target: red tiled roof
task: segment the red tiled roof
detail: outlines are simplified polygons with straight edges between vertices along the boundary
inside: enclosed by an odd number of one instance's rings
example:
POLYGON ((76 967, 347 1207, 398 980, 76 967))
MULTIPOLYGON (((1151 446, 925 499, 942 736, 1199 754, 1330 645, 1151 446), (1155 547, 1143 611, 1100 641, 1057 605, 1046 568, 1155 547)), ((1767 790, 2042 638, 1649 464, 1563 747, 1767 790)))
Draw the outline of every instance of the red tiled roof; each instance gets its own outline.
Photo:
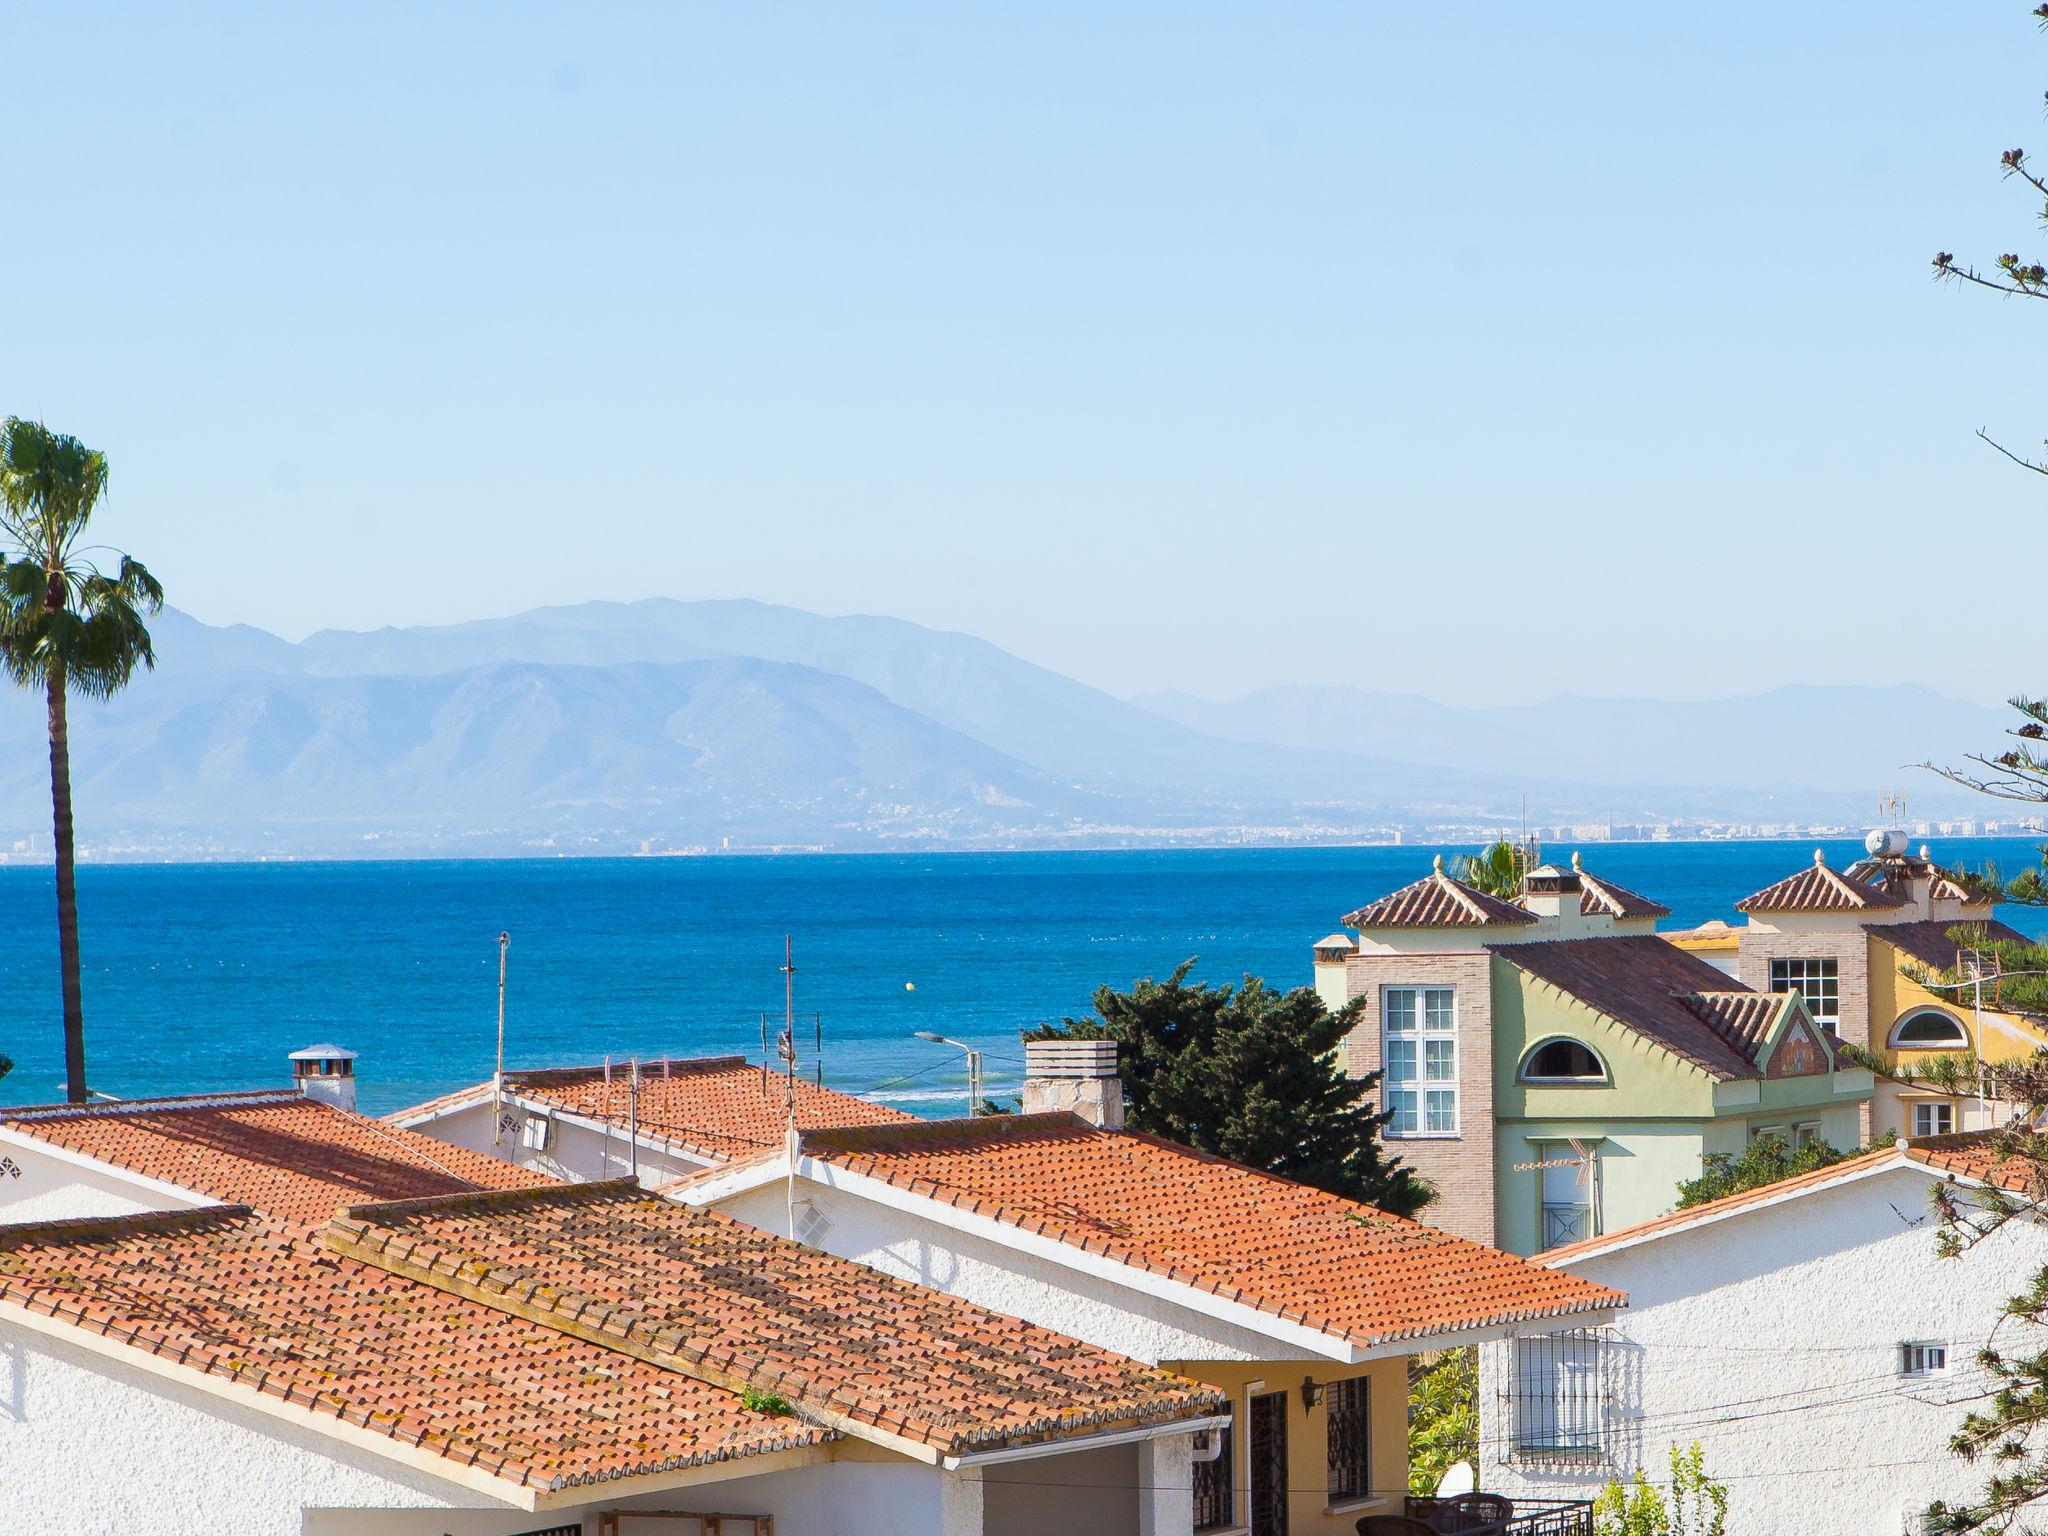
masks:
POLYGON ((1906 1144, 1906 1157, 1939 1173, 1986 1183, 2039 1200, 2048 1197, 2048 1174, 2037 1159, 2011 1156, 2001 1149, 1998 1131, 1982 1131, 1941 1137, 1915 1138, 1906 1144))
POLYGON ((943 1447, 1053 1440, 1101 1423, 1199 1418, 1220 1401, 1212 1389, 625 1185, 539 1186, 519 1168, 288 1094, 12 1113, 19 1129, 107 1162, 241 1202, 189 1211, 0 1226, 0 1300, 524 1485, 552 1488, 816 1443, 869 1425, 943 1447), (734 1393, 745 1384, 799 1400, 798 1420, 749 1411, 734 1393), (521 1266, 530 1274, 515 1315, 489 1277, 521 1266))
POLYGON ((241 1204, 299 1223, 323 1222, 344 1206, 370 1199, 396 1199, 474 1189, 519 1187, 552 1181, 499 1159, 350 1113, 289 1090, 265 1093, 0 1110, 0 1124, 55 1145, 219 1201, 241 1204))
POLYGON ((315 1420, 335 1418, 525 1486, 545 1489, 820 1443, 833 1435, 819 1425, 754 1412, 717 1386, 328 1252, 307 1231, 285 1227, 242 1206, 220 1206, 170 1214, 0 1227, 0 1300, 297 1406, 315 1420))
POLYGON ((1616 919, 1661 918, 1671 916, 1671 909, 1652 899, 1595 876, 1580 867, 1577 871, 1582 891, 1581 910, 1583 915, 1606 915, 1616 919))
MULTIPOLYGON (((726 1159, 781 1145, 785 1134, 785 1080, 779 1072, 764 1072, 739 1056, 641 1062, 636 1116, 642 1131, 709 1158, 726 1159)), ((581 1115, 625 1125, 628 1119, 627 1071, 616 1065, 608 1076, 602 1066, 507 1073, 507 1091, 581 1115)), ((798 1128, 895 1123, 913 1118, 900 1111, 799 1079, 795 1084, 798 1128)), ((399 1118, 411 1119, 417 1109, 399 1118)))
POLYGON ((805 1155, 1312 1328, 1367 1347, 1503 1323, 1611 1309, 1626 1302, 1619 1294, 1593 1286, 1553 1287, 1545 1273, 1521 1259, 1376 1209, 1140 1133, 1103 1131, 1065 1114, 1035 1114, 817 1132, 804 1136, 805 1155))
MULTIPOLYGON (((1752 1005, 1733 1002, 1735 998, 1758 995, 1732 982, 1726 973, 1657 935, 1633 935, 1584 938, 1490 946, 1493 954, 1719 1078, 1734 1079, 1760 1075, 1752 1054, 1755 1042, 1744 1032, 1756 1023, 1749 1015, 1752 1005)), ((1774 1013, 1781 1001, 1773 996, 1765 1006, 1774 1013)))
POLYGON ((1787 1001, 1788 994, 1761 993, 1741 989, 1689 994, 1680 999, 1693 1013, 1751 1060, 1774 1028, 1787 1001))
POLYGON ((601 1337, 639 1355, 724 1384, 783 1396, 805 1413, 842 1425, 865 1425, 951 1454, 1089 1431, 1103 1426, 1173 1421, 1205 1415, 1223 1402, 1215 1389, 764 1232, 722 1215, 692 1210, 621 1181, 532 1191, 447 1197, 356 1208, 329 1228, 324 1239, 343 1253, 492 1305, 540 1313, 550 1325, 601 1337))
POLYGON ((1443 874, 1440 858, 1433 873, 1341 918, 1344 926, 1363 929, 1516 926, 1534 923, 1538 919, 1509 902, 1496 898, 1443 874))
POLYGON ((1961 929, 1981 933, 1985 944, 2004 942, 2030 943, 2027 937, 2005 923, 1979 919, 1865 924, 1864 932, 1906 954, 1924 965, 1939 970, 1952 970, 1958 966, 1961 946, 1949 936, 1952 929, 1961 929))
POLYGON ((1878 886, 1847 878, 1821 862, 1817 851, 1814 863, 1736 903, 1736 910, 1743 913, 1828 912, 1850 912, 1897 908, 1906 904, 1905 899, 1878 886))

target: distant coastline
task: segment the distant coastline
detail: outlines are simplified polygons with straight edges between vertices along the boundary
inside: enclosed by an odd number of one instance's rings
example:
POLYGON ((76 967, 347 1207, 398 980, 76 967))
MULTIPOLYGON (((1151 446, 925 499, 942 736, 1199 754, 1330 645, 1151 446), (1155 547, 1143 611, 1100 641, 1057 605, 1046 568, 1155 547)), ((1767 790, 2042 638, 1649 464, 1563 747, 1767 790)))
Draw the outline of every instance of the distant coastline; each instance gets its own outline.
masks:
MULTIPOLYGON (((176 854, 153 851, 81 851, 80 865, 138 867, 474 863, 588 861, 707 861, 780 858, 853 858, 1255 851, 1413 850, 1423 855, 1468 851, 1495 837, 1520 835, 1512 829, 1494 828, 1456 837, 1387 840, 1260 837, 1195 839, 1057 840, 1013 844, 919 843, 833 846, 822 844, 611 850, 581 850, 366 852, 235 852, 176 854)), ((1765 833, 1612 837, 1543 836, 1543 846, 1641 848, 1855 842, 1867 830, 1835 826, 1765 833)), ((2048 828, 1965 832, 1931 829, 1907 834, 1915 840, 1943 843, 2002 843, 2039 838, 2048 844, 2048 828)), ((0 870, 36 869, 48 864, 48 855, 0 851, 0 870)))

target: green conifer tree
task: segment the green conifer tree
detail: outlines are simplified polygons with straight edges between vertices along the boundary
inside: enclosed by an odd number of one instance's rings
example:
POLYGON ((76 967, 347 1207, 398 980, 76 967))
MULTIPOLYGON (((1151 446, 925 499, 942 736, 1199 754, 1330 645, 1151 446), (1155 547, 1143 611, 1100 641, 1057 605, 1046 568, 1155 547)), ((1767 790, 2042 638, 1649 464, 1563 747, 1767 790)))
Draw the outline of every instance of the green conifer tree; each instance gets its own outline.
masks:
POLYGON ((1097 1016, 1040 1028, 1029 1039, 1116 1039, 1129 1126, 1405 1216, 1422 1207, 1434 1192, 1384 1148, 1379 1134, 1389 1119, 1372 1101, 1379 1075, 1349 1076, 1342 1063, 1343 1045, 1362 1014, 1363 999, 1333 1013, 1310 987, 1278 994, 1248 975, 1241 987, 1187 984, 1192 958, 1162 983, 1144 978, 1126 993, 1104 985, 1093 997, 1097 1016))

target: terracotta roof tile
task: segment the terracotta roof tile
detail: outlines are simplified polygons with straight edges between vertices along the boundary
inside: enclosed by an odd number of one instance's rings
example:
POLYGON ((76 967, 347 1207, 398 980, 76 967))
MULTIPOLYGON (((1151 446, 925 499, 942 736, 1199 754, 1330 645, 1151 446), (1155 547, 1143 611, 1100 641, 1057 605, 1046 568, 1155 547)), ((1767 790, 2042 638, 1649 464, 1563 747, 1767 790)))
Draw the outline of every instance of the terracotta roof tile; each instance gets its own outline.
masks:
POLYGON ((805 1154, 856 1172, 1366 1346, 1515 1321, 1610 1309, 1624 1299, 1601 1288, 1557 1288, 1526 1261, 1384 1212, 1146 1135, 1099 1130, 1070 1115, 996 1116, 814 1133, 804 1137, 805 1154))
POLYGON ((1949 935, 1951 929, 1967 929, 1983 933, 1986 943, 2008 942, 2031 943, 2025 936, 2005 923, 1987 920, 1898 922, 1864 924, 1865 933, 1899 950, 1928 967, 1940 970, 1953 970, 1959 963, 1960 946, 1949 935))
POLYGON ((1583 915, 1606 915, 1616 919, 1662 918, 1671 916, 1671 909, 1661 903, 1609 881, 1596 877, 1581 867, 1577 869, 1582 891, 1581 910, 1583 915))
POLYGON ((1437 868, 1429 875, 1341 918, 1346 927, 1365 929, 1412 928, 1443 928, 1529 925, 1538 919, 1511 903, 1486 894, 1443 873, 1440 857, 1437 868))
POLYGON ((1759 993, 1745 989, 1687 994, 1680 999, 1692 1012, 1748 1059, 1754 1061, 1756 1052, 1775 1027, 1787 1002, 1787 994, 1759 993))
MULTIPOLYGON (((636 1120, 644 1132, 702 1156, 720 1160, 782 1145, 785 1125, 784 1079, 737 1056, 642 1062, 636 1120)), ((507 1089, 520 1097, 623 1126, 628 1122, 626 1071, 616 1065, 609 1074, 600 1066, 507 1073, 507 1089)), ((798 1127, 898 1123, 912 1118, 900 1111, 799 1079, 796 1084, 798 1127)))
POLYGON ((1853 912, 1896 908, 1906 904, 1904 898, 1875 885, 1845 877, 1822 862, 1817 851, 1814 863, 1736 903, 1736 910, 1743 913, 1826 912, 1853 912))
MULTIPOLYGON (((1732 1003, 1734 996, 1756 996, 1732 982, 1726 973, 1656 935, 1631 935, 1491 946, 1494 954, 1717 1077, 1727 1079, 1758 1076, 1758 1067, 1740 1043, 1744 1026, 1729 1022, 1750 1005, 1732 1003), (1721 999, 1694 1005, 1692 998, 1721 999)), ((1774 1010, 1780 1002, 1773 996, 1767 1006, 1774 1010)))
POLYGON ((523 1308, 551 1323, 733 1387, 776 1393, 830 1423, 872 1425, 952 1454, 1119 1425, 1179 1420, 1211 1413, 1223 1400, 1215 1389, 759 1230, 722 1215, 689 1209, 622 1181, 522 1192, 456 1196, 355 1208, 329 1228, 324 1239, 349 1255, 490 1304, 523 1308))
POLYGON ((819 1443, 833 1436, 822 1426, 750 1411, 728 1390, 327 1252, 306 1232, 235 1205, 163 1215, 0 1227, 0 1300, 304 1408, 313 1418, 336 1418, 520 1484, 548 1488, 819 1443))
POLYGON ((285 1091, 0 1110, 0 1123, 55 1145, 218 1200, 250 1205, 260 1211, 302 1223, 323 1222, 344 1206, 368 1199, 393 1199, 473 1189, 517 1187, 552 1181, 509 1163, 285 1091))
POLYGON ((1984 1131, 1939 1137, 1915 1138, 1906 1143, 1906 1157, 1940 1173, 1985 1182, 2015 1193, 2024 1194, 2037 1201, 2048 1198, 2048 1174, 2037 1160, 2007 1156, 2000 1150, 1997 1132, 1984 1131))

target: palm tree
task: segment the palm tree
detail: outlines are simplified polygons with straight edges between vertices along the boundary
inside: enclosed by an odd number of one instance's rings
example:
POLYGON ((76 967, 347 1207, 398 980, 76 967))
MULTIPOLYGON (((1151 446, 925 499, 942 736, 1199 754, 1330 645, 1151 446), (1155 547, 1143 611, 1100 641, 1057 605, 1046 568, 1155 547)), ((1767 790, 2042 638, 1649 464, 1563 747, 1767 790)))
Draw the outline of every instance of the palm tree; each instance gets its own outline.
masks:
POLYGON ((83 558, 79 539, 107 488, 106 456, 41 425, 10 417, 0 429, 0 527, 13 547, 0 550, 0 665, 18 685, 44 690, 47 702, 54 832, 67 1100, 78 1104, 87 1100, 66 702, 68 690, 95 699, 106 699, 125 685, 138 667, 154 667, 153 647, 143 617, 162 608, 162 587, 141 564, 122 554, 113 576, 83 558))
POLYGON ((1453 874, 1456 879, 1485 893, 1510 901, 1521 894, 1524 875, 1534 863, 1533 849, 1521 846, 1503 836, 1476 855, 1459 855, 1453 865, 1453 874))

